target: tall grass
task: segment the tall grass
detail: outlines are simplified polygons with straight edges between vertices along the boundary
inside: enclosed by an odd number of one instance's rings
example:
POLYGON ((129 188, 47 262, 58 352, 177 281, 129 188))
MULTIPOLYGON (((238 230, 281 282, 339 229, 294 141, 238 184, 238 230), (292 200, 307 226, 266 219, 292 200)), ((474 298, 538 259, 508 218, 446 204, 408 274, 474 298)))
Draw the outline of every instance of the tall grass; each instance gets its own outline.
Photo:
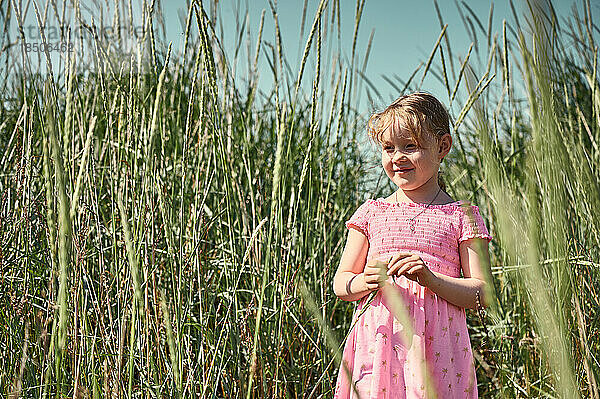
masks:
MULTIPOLYGON (((372 34, 362 53, 360 23, 365 1, 357 0, 349 64, 335 49, 341 33, 340 2, 325 0, 304 6, 299 64, 292 65, 278 29, 279 9, 270 1, 258 22, 241 13, 234 54, 224 51, 219 4, 195 1, 185 11, 183 50, 160 36, 160 3, 143 4, 144 37, 128 55, 117 40, 108 43, 95 36, 71 37, 78 50, 52 63, 53 75, 36 75, 20 45, 27 38, 18 35, 19 45, 2 51, 10 61, 0 111, 1 148, 0 267, 0 391, 15 397, 331 397, 339 365, 339 350, 350 327, 353 305, 336 299, 330 287, 347 235, 343 223, 365 198, 381 196, 393 189, 376 171, 378 154, 364 151, 364 96, 371 101, 382 96, 366 72, 372 34), (274 37, 265 37, 265 18, 276 26, 274 37), (260 76, 271 78, 272 88, 258 84, 260 76), (271 71, 258 67, 264 56, 271 71)), ((491 11, 484 22, 464 2, 458 6, 473 44, 467 48, 453 48, 452 33, 435 1, 441 32, 430 53, 408 78, 384 77, 399 93, 426 87, 433 77, 441 82, 446 93, 434 93, 450 107, 456 144, 443 171, 451 196, 472 201, 481 207, 492 233, 490 280, 494 300, 487 316, 468 311, 480 397, 598 397, 598 249, 600 243, 598 145, 600 128, 600 94, 597 75, 597 33, 589 2, 563 22, 553 18, 551 4, 530 2, 531 14, 506 20, 496 34, 491 11)), ((132 4, 119 4, 85 22, 92 32, 110 21, 117 27, 131 14, 132 4)), ((69 26, 61 11, 50 4, 37 20, 69 26)), ((3 1, 6 20, 16 24, 26 19, 18 3, 3 1)))

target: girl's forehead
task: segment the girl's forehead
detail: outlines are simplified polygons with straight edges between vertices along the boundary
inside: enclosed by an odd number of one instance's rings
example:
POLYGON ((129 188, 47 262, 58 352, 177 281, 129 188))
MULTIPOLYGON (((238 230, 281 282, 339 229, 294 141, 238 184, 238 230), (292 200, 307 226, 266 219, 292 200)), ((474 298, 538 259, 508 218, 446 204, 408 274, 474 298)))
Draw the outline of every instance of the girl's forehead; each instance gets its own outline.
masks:
POLYGON ((393 117, 388 126, 383 132, 382 138, 387 141, 396 140, 413 140, 414 137, 408 127, 407 123, 401 118, 397 117, 393 117))
POLYGON ((383 132, 382 136, 382 140, 384 141, 409 140, 413 140, 413 137, 410 132, 406 129, 396 126, 391 125, 390 127, 383 132))

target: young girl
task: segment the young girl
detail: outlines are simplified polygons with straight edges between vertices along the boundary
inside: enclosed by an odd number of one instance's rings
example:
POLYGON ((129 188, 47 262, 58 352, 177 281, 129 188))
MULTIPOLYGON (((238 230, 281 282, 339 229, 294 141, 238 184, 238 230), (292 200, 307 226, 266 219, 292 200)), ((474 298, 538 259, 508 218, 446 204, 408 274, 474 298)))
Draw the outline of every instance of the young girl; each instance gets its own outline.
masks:
POLYGON ((478 394, 472 353, 466 322, 465 308, 487 307, 484 295, 485 279, 482 267, 489 264, 488 244, 491 238, 477 207, 462 201, 455 201, 443 189, 438 180, 440 164, 452 146, 448 115, 443 105, 430 94, 419 92, 400 97, 382 112, 372 115, 368 125, 369 136, 381 144, 383 168, 388 176, 399 189, 387 198, 367 199, 346 223, 349 230, 347 243, 334 279, 334 291, 340 299, 351 301, 360 300, 353 319, 353 326, 346 344, 336 386, 335 398, 477 398, 478 394), (371 302, 366 301, 372 291, 377 291, 371 302), (483 259, 478 254, 477 247, 483 248, 483 259), (403 321, 400 312, 407 316, 403 321))

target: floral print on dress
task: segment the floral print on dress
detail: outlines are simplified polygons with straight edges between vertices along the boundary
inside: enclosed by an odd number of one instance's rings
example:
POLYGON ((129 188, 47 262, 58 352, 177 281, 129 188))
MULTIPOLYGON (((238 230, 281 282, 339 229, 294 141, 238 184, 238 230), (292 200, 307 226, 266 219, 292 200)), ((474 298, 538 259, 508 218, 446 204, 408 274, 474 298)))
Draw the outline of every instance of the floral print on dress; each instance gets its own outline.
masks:
MULTIPOLYGON (((336 399, 357 398, 353 384, 361 398, 415 398, 424 399, 432 397, 470 399, 478 397, 474 365, 464 309, 450 303, 416 282, 401 276, 389 280, 404 303, 404 307, 412 325, 410 329, 392 315, 387 301, 379 291, 367 307, 367 295, 359 301, 352 321, 353 327, 344 348, 343 359, 350 372, 350 379, 341 366, 338 375, 335 394, 336 399), (411 338, 404 334, 409 330, 415 332, 411 338)), ((348 229, 354 229, 365 235, 370 242, 366 262, 377 256, 383 258, 399 252, 409 252, 419 255, 431 270, 453 277, 461 277, 461 268, 458 248, 461 242, 474 237, 492 240, 477 206, 461 201, 440 205, 432 205, 409 203, 391 203, 380 198, 366 200, 345 223, 348 229), (415 232, 411 234, 409 221, 414 218, 415 232)))

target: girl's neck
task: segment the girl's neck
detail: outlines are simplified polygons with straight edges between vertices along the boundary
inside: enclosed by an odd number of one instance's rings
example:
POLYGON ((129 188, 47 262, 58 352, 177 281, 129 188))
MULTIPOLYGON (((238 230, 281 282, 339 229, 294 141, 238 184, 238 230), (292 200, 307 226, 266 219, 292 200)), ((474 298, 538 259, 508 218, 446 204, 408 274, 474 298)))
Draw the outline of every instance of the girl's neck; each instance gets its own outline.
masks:
POLYGON ((443 204, 454 201, 440 188, 436 181, 435 183, 426 187, 426 185, 422 186, 415 190, 403 190, 399 188, 393 197, 393 202, 409 202, 430 204, 443 204))

